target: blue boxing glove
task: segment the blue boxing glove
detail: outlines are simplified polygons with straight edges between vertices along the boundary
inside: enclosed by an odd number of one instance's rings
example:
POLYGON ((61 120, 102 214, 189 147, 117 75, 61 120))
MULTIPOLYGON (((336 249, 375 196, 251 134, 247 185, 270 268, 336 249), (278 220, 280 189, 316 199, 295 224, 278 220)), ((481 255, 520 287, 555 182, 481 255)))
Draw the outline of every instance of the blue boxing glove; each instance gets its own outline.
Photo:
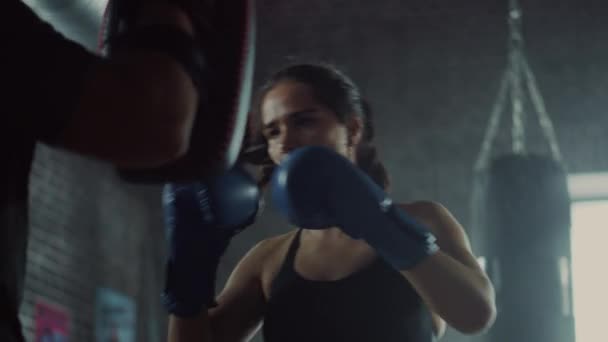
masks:
POLYGON ((168 312, 181 317, 190 317, 199 314, 201 310, 215 306, 215 283, 217 270, 221 257, 226 250, 232 237, 254 222, 259 208, 260 196, 257 184, 243 169, 234 168, 207 183, 172 183, 166 184, 163 190, 163 205, 166 229, 169 246, 165 289, 162 296, 164 305, 168 312))
POLYGON ((394 204, 384 191, 349 160, 328 148, 316 146, 310 146, 297 149, 290 153, 276 169, 272 177, 271 188, 273 201, 278 210, 288 218, 291 223, 307 229, 321 229, 336 226, 353 238, 364 240, 371 246, 389 263, 398 270, 408 270, 439 250, 434 237, 425 226, 416 221, 403 210, 394 204))

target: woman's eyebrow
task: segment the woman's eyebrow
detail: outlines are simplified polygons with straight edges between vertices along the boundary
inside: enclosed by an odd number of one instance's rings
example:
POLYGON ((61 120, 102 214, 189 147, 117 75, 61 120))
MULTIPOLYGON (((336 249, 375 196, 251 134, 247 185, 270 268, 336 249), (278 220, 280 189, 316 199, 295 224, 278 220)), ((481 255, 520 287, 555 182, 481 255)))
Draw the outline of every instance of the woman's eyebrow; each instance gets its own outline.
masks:
POLYGON ((310 109, 306 109, 292 112, 285 115, 291 119, 296 119, 302 116, 307 116, 305 115, 311 114, 317 111, 317 109, 315 108, 308 108, 310 109))
MULTIPOLYGON (((309 109, 300 110, 288 113, 282 117, 286 117, 290 119, 296 119, 303 116, 316 112, 318 110, 315 108, 307 108, 309 109)), ((274 128, 277 124, 277 122, 278 118, 277 118, 263 125, 263 130, 274 128)))

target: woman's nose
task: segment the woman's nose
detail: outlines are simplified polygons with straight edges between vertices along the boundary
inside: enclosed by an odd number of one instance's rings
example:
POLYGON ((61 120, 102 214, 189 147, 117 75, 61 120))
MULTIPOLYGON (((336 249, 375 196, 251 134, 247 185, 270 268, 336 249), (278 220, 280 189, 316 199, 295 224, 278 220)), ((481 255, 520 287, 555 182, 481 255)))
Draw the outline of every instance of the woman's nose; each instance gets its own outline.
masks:
POLYGON ((287 130, 286 130, 281 134, 280 143, 280 149, 281 153, 287 154, 288 153, 297 147, 297 143, 296 140, 295 135, 291 133, 287 130))

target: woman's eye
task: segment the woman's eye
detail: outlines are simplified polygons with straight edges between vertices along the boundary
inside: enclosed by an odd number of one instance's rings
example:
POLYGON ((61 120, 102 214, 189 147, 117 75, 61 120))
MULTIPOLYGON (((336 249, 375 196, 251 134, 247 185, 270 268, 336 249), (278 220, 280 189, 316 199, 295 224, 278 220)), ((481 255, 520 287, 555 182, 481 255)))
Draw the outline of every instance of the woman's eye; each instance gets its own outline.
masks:
POLYGON ((269 129, 264 131, 264 136, 268 139, 273 138, 279 135, 279 130, 277 129, 269 129))

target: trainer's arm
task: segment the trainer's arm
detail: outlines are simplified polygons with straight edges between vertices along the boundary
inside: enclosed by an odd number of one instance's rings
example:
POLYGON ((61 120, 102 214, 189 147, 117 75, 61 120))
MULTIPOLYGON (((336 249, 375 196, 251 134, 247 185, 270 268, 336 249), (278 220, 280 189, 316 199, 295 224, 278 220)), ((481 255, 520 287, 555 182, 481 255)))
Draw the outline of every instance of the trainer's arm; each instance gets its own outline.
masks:
MULTIPOLYGON (((110 60, 103 60, 91 66, 83 82, 82 92, 75 107, 66 124, 53 143, 66 149, 108 161, 122 167, 152 167, 174 160, 186 152, 198 102, 198 95, 190 78, 178 63, 169 56, 159 52, 135 51, 122 51, 110 60)), ((192 27, 187 16, 176 7, 168 5, 164 5, 146 12, 146 20, 140 24, 163 23, 176 26, 192 34, 192 27)))

